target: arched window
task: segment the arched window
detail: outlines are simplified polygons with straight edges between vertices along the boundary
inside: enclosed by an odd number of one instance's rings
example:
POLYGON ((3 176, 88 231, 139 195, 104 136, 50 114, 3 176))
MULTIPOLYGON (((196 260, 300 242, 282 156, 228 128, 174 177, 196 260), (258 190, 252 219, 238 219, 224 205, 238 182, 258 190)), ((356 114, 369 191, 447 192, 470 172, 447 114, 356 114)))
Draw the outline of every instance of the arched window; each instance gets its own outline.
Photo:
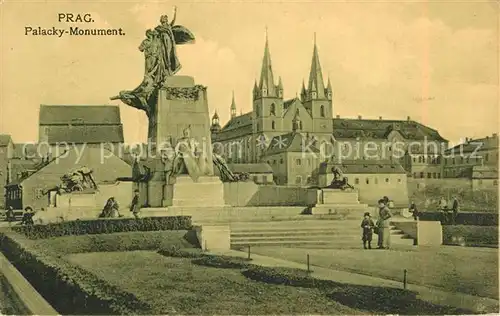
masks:
POLYGON ((369 184, 369 178, 366 178, 366 184, 369 184))
POLYGON ((302 130, 303 128, 302 121, 299 121, 299 129, 302 130))
POLYGON ((274 131, 275 129, 275 121, 272 121, 271 126, 274 131))
POLYGON ((283 158, 280 159, 280 164, 283 164, 284 162, 283 158))
POLYGON ((421 163, 422 163, 422 156, 419 156, 418 158, 418 162, 421 163))
POLYGON ((389 183, 389 178, 386 178, 385 181, 387 183, 389 183))
POLYGON ((320 115, 321 117, 325 117, 325 109, 323 105, 321 105, 320 110, 320 115))
POLYGON ((275 116, 276 114, 276 107, 274 103, 272 105, 271 103, 270 110, 270 115, 275 116))

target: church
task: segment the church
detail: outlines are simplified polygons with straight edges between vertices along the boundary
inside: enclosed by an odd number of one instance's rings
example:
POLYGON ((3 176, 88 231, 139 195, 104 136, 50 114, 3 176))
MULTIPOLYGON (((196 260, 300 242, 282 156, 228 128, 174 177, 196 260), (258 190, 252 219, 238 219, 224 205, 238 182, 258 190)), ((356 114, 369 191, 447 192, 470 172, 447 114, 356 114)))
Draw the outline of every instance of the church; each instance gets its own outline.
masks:
POLYGON ((266 37, 260 80, 255 82, 252 93, 253 106, 251 112, 238 115, 234 95, 230 107, 230 120, 222 127, 217 112, 212 117, 211 131, 212 143, 221 146, 224 150, 224 155, 229 163, 258 163, 267 162, 273 169, 278 184, 306 185, 322 163, 335 162, 340 163, 340 159, 351 160, 374 159, 399 163, 408 149, 408 144, 412 142, 412 147, 434 145, 438 148, 447 147, 449 143, 436 130, 412 120, 408 117, 402 120, 364 119, 360 116, 356 119, 346 119, 334 114, 332 85, 329 78, 325 84, 317 45, 315 40, 307 85, 303 82, 300 95, 286 101, 283 96, 284 89, 280 76, 276 82, 272 66, 269 44, 266 37), (368 142, 374 147, 368 156, 363 148, 368 142), (289 175, 290 170, 303 170, 304 175, 294 172, 293 181, 289 175), (401 145, 399 157, 395 155, 396 144, 401 145), (282 156, 278 159, 274 159, 278 148, 282 156), (302 159, 297 158, 297 152, 301 152, 302 159), (290 140, 294 145, 284 143, 290 140), (294 157, 287 162, 287 156, 294 157))

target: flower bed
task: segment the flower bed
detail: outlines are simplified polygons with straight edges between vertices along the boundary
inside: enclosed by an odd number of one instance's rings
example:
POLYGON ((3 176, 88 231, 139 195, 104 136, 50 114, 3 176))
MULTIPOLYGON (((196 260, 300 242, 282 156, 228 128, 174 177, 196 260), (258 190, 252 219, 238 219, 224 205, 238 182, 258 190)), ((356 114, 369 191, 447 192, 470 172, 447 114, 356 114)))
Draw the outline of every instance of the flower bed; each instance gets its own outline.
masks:
POLYGON ((31 239, 39 239, 75 235, 102 234, 122 232, 149 231, 176 230, 192 230, 191 217, 185 216, 172 216, 170 217, 148 217, 136 219, 129 218, 111 219, 81 220, 71 221, 44 225, 24 226, 12 227, 16 231, 22 233, 31 239))
POLYGON ((443 243, 447 245, 476 246, 498 246, 498 226, 480 226, 458 225, 443 225, 443 243))
POLYGON ((137 314, 137 311, 150 308, 147 304, 139 300, 133 295, 107 283, 94 275, 60 258, 53 256, 49 252, 30 247, 33 242, 20 235, 5 232, 1 237, 0 243, 2 252, 55 309, 62 314, 137 314))
POLYGON ((230 269, 245 269, 250 267, 251 265, 250 263, 251 259, 249 260, 245 258, 226 256, 222 256, 206 255, 202 257, 194 260, 193 259, 192 263, 205 266, 217 268, 230 269))

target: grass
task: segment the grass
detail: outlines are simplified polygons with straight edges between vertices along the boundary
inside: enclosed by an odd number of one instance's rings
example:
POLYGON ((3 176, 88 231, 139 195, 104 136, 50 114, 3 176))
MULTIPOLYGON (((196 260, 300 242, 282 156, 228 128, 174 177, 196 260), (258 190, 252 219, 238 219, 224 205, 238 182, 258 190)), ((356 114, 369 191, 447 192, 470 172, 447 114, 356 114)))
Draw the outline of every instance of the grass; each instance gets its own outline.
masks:
POLYGON ((181 248, 192 248, 196 242, 188 231, 151 231, 149 232, 131 232, 91 235, 82 235, 59 237, 55 237, 44 239, 32 240, 33 247, 37 249, 45 249, 60 255, 75 253, 80 253, 104 251, 154 250, 174 246, 181 248))
POLYGON ((190 259, 165 257, 153 252, 143 251, 128 252, 100 253, 74 254, 68 256, 69 261, 84 268, 110 283, 136 295, 140 299, 149 303, 153 307, 142 314, 170 314, 174 313, 191 314, 334 314, 364 314, 361 310, 350 308, 328 298, 318 290, 266 284, 261 282, 249 280, 242 275, 240 270, 211 268, 192 264, 190 259))
POLYGON ((306 254, 310 255, 311 264, 322 267, 351 272, 399 281, 403 280, 403 270, 408 269, 408 283, 434 287, 453 292, 460 292, 468 294, 498 299, 498 249, 480 248, 450 247, 430 248, 420 247, 414 250, 405 251, 393 250, 387 251, 373 250, 369 251, 353 249, 345 250, 305 249, 274 247, 255 247, 251 249, 254 253, 288 260, 306 264, 306 254))
POLYGON ((17 315, 28 314, 29 312, 24 306, 19 297, 15 293, 5 277, 0 274, 0 315, 17 315))

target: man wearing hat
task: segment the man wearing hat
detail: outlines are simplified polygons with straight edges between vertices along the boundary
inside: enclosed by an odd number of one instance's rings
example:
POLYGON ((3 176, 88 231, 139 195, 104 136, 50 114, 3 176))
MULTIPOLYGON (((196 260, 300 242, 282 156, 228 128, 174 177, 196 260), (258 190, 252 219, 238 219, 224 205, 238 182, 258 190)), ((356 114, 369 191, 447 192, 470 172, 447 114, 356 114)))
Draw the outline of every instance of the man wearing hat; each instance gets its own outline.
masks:
POLYGON ((373 230, 375 226, 375 225, 371 217, 369 212, 365 212, 367 213, 364 213, 364 219, 362 220, 361 227, 363 231, 362 239, 363 243, 364 249, 371 249, 371 243, 373 234, 373 230), (367 246, 368 243, 368 248, 367 246))

